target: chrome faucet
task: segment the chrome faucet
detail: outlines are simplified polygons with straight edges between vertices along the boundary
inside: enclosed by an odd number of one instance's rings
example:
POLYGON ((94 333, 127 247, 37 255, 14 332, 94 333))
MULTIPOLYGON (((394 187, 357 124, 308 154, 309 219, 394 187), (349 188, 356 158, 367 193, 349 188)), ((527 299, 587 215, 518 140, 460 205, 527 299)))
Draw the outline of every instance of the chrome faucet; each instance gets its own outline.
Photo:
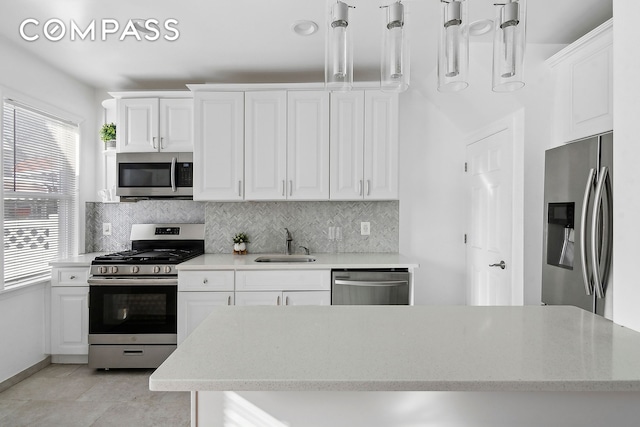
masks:
POLYGON ((304 246, 301 245, 298 247, 304 249, 306 255, 310 255, 310 252, 308 248, 304 246))
POLYGON ((286 241, 285 252, 287 255, 291 255, 292 253, 292 239, 293 241, 291 234, 287 228, 285 228, 286 234, 286 241))

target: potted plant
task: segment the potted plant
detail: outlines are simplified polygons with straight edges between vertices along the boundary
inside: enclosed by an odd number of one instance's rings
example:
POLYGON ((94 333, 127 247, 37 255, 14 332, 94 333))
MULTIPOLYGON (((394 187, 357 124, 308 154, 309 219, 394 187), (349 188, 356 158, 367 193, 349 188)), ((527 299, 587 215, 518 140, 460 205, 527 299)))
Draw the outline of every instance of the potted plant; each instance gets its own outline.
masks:
POLYGON ((244 233, 237 233, 233 238, 234 246, 233 253, 236 254, 243 254, 243 255, 247 253, 246 248, 246 243, 249 243, 248 236, 244 233))
POLYGON ((103 142, 104 140, 105 149, 116 149, 116 127, 115 123, 105 123, 100 130, 100 137, 103 142))

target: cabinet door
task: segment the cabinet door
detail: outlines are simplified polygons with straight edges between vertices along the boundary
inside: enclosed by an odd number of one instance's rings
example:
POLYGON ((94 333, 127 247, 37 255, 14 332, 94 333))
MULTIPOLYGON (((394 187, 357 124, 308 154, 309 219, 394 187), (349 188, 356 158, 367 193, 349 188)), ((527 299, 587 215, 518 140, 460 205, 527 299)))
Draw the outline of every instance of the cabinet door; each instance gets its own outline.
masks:
POLYGON ((554 90, 554 110, 552 115, 555 142, 559 144, 610 131, 613 127, 613 36, 612 21, 608 21, 559 52, 547 61, 554 70, 555 85, 554 90))
POLYGON ((217 307, 235 304, 233 292, 178 292, 178 345, 217 307))
POLYGON ((571 87, 572 91, 571 106, 571 128, 569 138, 571 140, 613 130, 613 100, 612 96, 613 68, 613 44, 608 45, 594 52, 590 52, 571 65, 571 87))
POLYGON ((245 192, 245 200, 282 200, 286 198, 286 149, 287 145, 286 134, 286 106, 287 96, 286 91, 266 91, 262 92, 245 92, 245 192))
POLYGON ((380 91, 365 91, 364 172, 364 198, 374 200, 398 199, 398 96, 394 93, 384 93, 380 91))
POLYGON ((88 327, 89 323, 88 314, 88 302, 89 286, 82 287, 51 287, 51 353, 55 355, 84 355, 88 354, 88 327))
POLYGON ((331 305, 331 291, 289 291, 287 292, 283 292, 283 305, 331 305))
POLYGON ((364 111, 364 91, 352 91, 345 93, 331 92, 330 128, 330 200, 362 200, 364 190, 364 111))
POLYGON ((158 151, 159 147, 158 134, 158 118, 159 102, 158 98, 137 98, 135 99, 120 99, 118 102, 118 117, 116 138, 117 140, 117 148, 119 152, 151 152, 158 151))
POLYGON ((201 291, 205 292, 218 291, 234 291, 235 272, 232 270, 216 270, 188 271, 182 270, 178 272, 178 291, 201 291))
POLYGON ((88 286, 87 281, 90 271, 89 267, 78 268, 72 267, 67 268, 64 267, 60 268, 56 268, 52 269, 52 286, 88 286))
POLYGON ((293 290, 297 291, 310 290, 330 290, 331 286, 331 270, 303 270, 294 269, 290 270, 242 270, 236 271, 235 282, 235 287, 236 291, 278 291, 293 290))
POLYGON ((159 104, 159 114, 160 136, 159 146, 161 151, 172 152, 192 152, 194 140, 193 135, 193 99, 160 99, 159 104))
POLYGON ((229 201, 242 200, 244 195, 244 94, 240 92, 225 92, 221 93, 197 93, 195 99, 195 135, 194 158, 194 181, 193 196, 194 200, 222 200, 229 201))
POLYGON ((293 91, 288 93, 287 110, 287 198, 291 200, 328 200, 329 196, 329 93, 322 91, 293 91))
POLYGON ((282 292, 276 291, 262 291, 260 292, 235 292, 235 298, 236 305, 250 306, 263 305, 283 305, 282 292))

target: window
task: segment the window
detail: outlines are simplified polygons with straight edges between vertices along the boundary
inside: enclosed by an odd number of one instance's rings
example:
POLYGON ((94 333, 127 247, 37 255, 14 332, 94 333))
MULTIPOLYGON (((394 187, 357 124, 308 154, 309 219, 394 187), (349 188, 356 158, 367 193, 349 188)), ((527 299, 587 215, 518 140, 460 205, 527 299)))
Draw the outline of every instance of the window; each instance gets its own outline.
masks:
POLYGON ((76 252, 77 175, 78 141, 78 126, 43 112, 6 99, 3 105, 2 148, 4 218, 3 223, 4 240, 3 267, 5 288, 46 279, 50 274, 49 262, 57 258, 69 256, 76 252))

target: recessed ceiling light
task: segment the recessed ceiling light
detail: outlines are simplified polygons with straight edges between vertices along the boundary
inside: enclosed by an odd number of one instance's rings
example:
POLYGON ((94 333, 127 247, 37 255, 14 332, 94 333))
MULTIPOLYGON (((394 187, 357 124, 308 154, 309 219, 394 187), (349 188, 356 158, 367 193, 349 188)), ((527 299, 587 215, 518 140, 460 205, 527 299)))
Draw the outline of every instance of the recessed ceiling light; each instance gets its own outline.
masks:
POLYGON ((313 34, 317 32, 319 26, 315 22, 307 20, 301 20, 293 23, 291 27, 292 31, 299 35, 304 36, 308 36, 313 34))
POLYGON ((493 21, 490 19, 484 19, 482 20, 475 21, 469 24, 469 35, 473 36, 477 36, 485 34, 492 30, 493 26, 493 21))

